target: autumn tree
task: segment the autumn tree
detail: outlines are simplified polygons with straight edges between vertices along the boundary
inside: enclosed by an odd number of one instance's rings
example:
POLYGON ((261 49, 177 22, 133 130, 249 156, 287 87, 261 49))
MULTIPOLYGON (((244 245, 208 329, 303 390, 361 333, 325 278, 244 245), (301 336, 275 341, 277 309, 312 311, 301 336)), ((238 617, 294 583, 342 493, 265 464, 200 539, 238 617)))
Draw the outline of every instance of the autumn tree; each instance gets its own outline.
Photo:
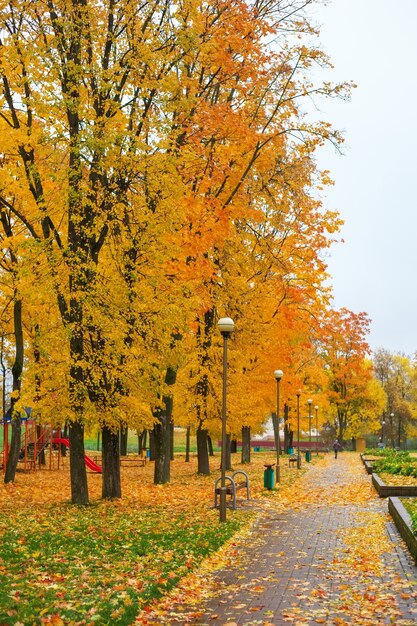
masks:
POLYGON ((356 437, 364 432, 377 431, 379 423, 378 416, 385 401, 385 395, 379 385, 375 385, 372 364, 368 357, 370 350, 366 340, 369 329, 370 320, 365 313, 356 314, 346 309, 330 310, 327 318, 328 338, 325 352, 326 360, 329 365, 329 388, 328 395, 334 415, 332 420, 335 426, 336 434, 341 441, 346 437, 356 437))
MULTIPOLYGON (((69 427, 72 501, 88 503, 83 437, 85 426, 101 428, 103 445, 103 497, 121 496, 118 431, 128 426, 137 407, 146 402, 152 409, 156 447, 155 482, 168 482, 171 420, 177 376, 187 368, 192 411, 196 418, 200 471, 208 473, 207 435, 219 430, 219 386, 220 342, 215 322, 223 312, 234 317, 238 329, 229 371, 232 388, 230 426, 235 434, 242 425, 256 427, 267 393, 272 341, 280 337, 280 354, 285 354, 285 341, 297 342, 299 312, 325 306, 325 266, 321 255, 340 225, 338 215, 323 209, 315 191, 330 182, 326 173, 318 172, 313 154, 326 140, 338 145, 342 138, 326 122, 307 123, 300 104, 304 98, 349 95, 348 85, 311 85, 308 75, 312 64, 329 64, 325 55, 305 42, 313 33, 304 13, 305 3, 231 1, 208 3, 192 0, 182 3, 144 1, 140 6, 122 1, 50 0, 43 4, 15 0, 2 3, 0 68, 3 88, 0 123, 9 165, 1 180, 0 197, 33 248, 42 267, 44 310, 55 307, 51 319, 61 322, 64 347, 58 356, 60 387, 69 427), (261 379, 265 385, 256 403, 238 399, 243 387, 250 392, 261 379), (256 326, 260 316, 263 332, 256 326)), ((44 400, 57 352, 52 344, 33 370, 34 397, 44 400)), ((37 341, 48 336, 40 323, 37 341)))
MULTIPOLYGON (((191 65, 193 72, 190 78, 199 77, 189 95, 199 93, 199 104, 188 123, 196 131, 184 139, 198 164, 198 171, 190 167, 184 170, 184 181, 193 191, 195 204, 202 217, 195 213, 189 227, 198 236, 192 239, 192 259, 203 258, 211 272, 203 283, 206 306, 199 315, 196 336, 196 352, 199 356, 198 366, 192 368, 195 385, 200 471, 207 473, 208 465, 206 438, 212 419, 218 419, 218 399, 214 402, 216 383, 213 375, 216 368, 216 320, 223 314, 231 315, 239 327, 247 329, 245 322, 255 299, 267 298, 269 321, 276 315, 277 305, 287 298, 288 292, 304 291, 301 285, 312 284, 311 296, 324 277, 324 266, 320 260, 320 250, 329 244, 328 235, 338 229, 337 214, 323 213, 320 203, 309 194, 313 186, 329 182, 327 177, 317 172, 312 156, 319 145, 328 140, 338 143, 341 139, 327 124, 307 125, 296 102, 304 95, 347 95, 346 86, 307 86, 306 75, 312 62, 326 63, 326 57, 316 50, 287 41, 277 54, 264 46, 265 37, 283 37, 284 30, 291 24, 301 37, 308 29, 306 22, 296 20, 299 15, 288 16, 276 3, 259 6, 255 14, 246 3, 225 3, 222 18, 229 17, 222 38, 228 36, 228 45, 210 52, 209 62, 204 66, 201 51, 191 65), (243 41, 235 39, 237 21, 241 32, 248 33, 243 41), (213 223, 211 238, 208 243, 203 234, 213 223), (202 142, 201 128, 208 140, 202 142), (232 68, 234 72, 227 74, 224 68, 232 68)), ((261 323, 267 323, 265 312, 261 323)))
POLYGON ((416 369, 411 358, 404 355, 391 352, 382 347, 374 351, 373 358, 375 377, 383 388, 386 394, 386 402, 382 409, 380 417, 381 437, 387 439, 392 447, 400 447, 402 442, 406 441, 408 434, 415 434, 416 430, 415 420, 416 414, 416 369))
MULTIPOLYGON (((83 438, 84 424, 95 411, 103 416, 103 496, 120 496, 119 466, 117 460, 116 429, 119 388, 107 374, 117 366, 116 347, 102 323, 100 257, 109 234, 120 216, 117 207, 122 207, 130 188, 133 168, 132 157, 138 154, 139 146, 146 152, 146 139, 140 136, 153 94, 152 82, 162 78, 168 69, 144 53, 144 49, 155 50, 166 36, 161 15, 168 10, 168 3, 145 3, 139 12, 128 2, 91 3, 74 0, 70 2, 51 1, 44 4, 21 2, 3 3, 1 15, 2 48, 1 67, 3 90, 2 123, 7 136, 6 147, 15 168, 10 175, 12 186, 19 187, 19 202, 13 206, 14 214, 27 229, 28 234, 42 244, 42 252, 48 261, 50 278, 54 285, 59 312, 66 329, 69 343, 68 392, 70 400, 71 484, 73 502, 84 503, 88 501, 83 438)), ((4 202, 8 202, 7 192, 4 188, 4 202)))

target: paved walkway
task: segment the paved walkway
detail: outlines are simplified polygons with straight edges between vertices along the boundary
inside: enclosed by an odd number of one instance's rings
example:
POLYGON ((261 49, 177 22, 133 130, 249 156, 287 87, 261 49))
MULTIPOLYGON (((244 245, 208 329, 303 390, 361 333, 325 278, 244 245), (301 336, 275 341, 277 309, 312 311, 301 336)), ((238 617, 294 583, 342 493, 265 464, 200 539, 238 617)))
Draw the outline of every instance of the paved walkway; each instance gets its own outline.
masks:
MULTIPOLYGON (((179 603, 172 606, 168 614, 156 621, 166 624, 226 624, 233 625, 326 624, 330 625, 357 624, 373 626, 377 624, 406 625, 417 624, 417 570, 387 512, 387 502, 377 497, 357 455, 342 453, 336 461, 330 455, 316 465, 311 465, 303 479, 287 493, 289 505, 282 511, 268 510, 261 516, 248 538, 238 548, 238 566, 215 572, 211 584, 211 597, 197 607, 188 607, 179 603)), ((283 488, 282 499, 285 504, 286 494, 283 488)))

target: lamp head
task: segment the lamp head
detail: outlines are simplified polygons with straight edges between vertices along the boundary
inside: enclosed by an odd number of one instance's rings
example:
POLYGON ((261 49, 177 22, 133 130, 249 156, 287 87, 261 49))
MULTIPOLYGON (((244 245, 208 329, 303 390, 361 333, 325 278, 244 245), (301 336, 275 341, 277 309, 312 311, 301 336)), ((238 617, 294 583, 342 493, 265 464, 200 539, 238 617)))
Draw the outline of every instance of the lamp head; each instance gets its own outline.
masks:
POLYGON ((311 406, 312 402, 312 399, 308 399, 307 401, 310 406, 311 406))
POLYGON ((217 325, 219 330, 221 334, 225 337, 229 337, 232 332, 233 332, 235 324, 234 323, 232 319, 228 317, 227 317, 219 319, 217 325))
POLYGON ((313 408, 317 411, 318 411, 319 407, 317 405, 313 408))
POLYGON ((277 381, 280 381, 283 376, 283 371, 278 369, 274 371, 274 375, 277 381))

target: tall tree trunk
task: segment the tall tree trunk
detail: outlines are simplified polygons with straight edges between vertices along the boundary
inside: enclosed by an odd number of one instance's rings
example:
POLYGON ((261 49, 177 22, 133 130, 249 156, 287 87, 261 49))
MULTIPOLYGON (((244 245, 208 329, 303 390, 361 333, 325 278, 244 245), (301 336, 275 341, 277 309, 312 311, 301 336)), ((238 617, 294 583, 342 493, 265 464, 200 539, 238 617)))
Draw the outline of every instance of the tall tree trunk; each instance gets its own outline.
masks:
POLYGON ((119 433, 113 433, 106 425, 102 430, 102 463, 103 467, 102 482, 102 498, 121 498, 120 458, 119 433))
MULTIPOLYGON (((63 436, 63 438, 67 438, 69 437, 68 432, 68 426, 66 422, 64 425, 63 436)), ((61 444, 61 454, 62 456, 66 456, 67 452, 67 447, 63 444, 61 444)))
POLYGON ((7 371, 4 359, 5 359, 4 344, 5 337, 2 334, 1 341, 1 346, 0 359, 2 375, 2 417, 4 418, 6 411, 6 375, 7 371))
POLYGON ((167 419, 166 413, 160 413, 158 416, 158 420, 154 427, 153 434, 154 434, 155 452, 154 480, 154 484, 164 484, 170 481, 170 465, 167 461, 170 461, 170 425, 167 419))
POLYGON ((230 449, 231 453, 236 453, 237 451, 237 441, 234 437, 234 439, 231 439, 230 445, 230 449))
POLYGON ((147 435, 147 431, 145 428, 144 430, 140 432, 139 430, 137 431, 138 445, 138 454, 141 455, 146 448, 147 435))
POLYGON ((125 456, 127 455, 128 433, 128 428, 123 426, 120 430, 120 455, 125 456))
POLYGON ((189 462, 190 460, 190 432, 191 430, 190 426, 187 426, 186 433, 186 443, 185 458, 185 462, 189 462))
POLYGON ((23 369, 24 348, 23 335, 22 312, 22 301, 17 298, 17 292, 15 289, 14 314, 15 355, 15 359, 12 367, 13 387, 13 393, 11 399, 12 433, 8 456, 5 471, 4 483, 14 482, 20 453, 21 441, 21 419, 20 412, 13 409, 20 395, 21 383, 21 376, 23 369))
POLYGON ((4 483, 14 482, 20 452, 21 432, 21 420, 20 416, 17 412, 12 418, 11 422, 12 434, 9 449, 5 472, 4 483))
POLYGON ((288 404, 284 404, 284 451, 288 454, 289 449, 293 447, 293 432, 290 425, 289 420, 289 408, 288 404))
MULTIPOLYGON (((43 465, 44 467, 46 464, 46 460, 45 449, 44 446, 40 452, 38 452, 38 459, 39 466, 43 465)), ((36 428, 36 440, 39 441, 42 434, 42 432, 43 428, 39 425, 37 425, 36 428)), ((42 437, 42 445, 43 447, 45 443, 42 437)), ((33 460, 36 462, 36 459, 33 460)))
POLYGON ((154 432, 153 430, 149 430, 149 444, 150 456, 150 460, 153 461, 155 460, 156 453, 155 452, 155 441, 154 432))
MULTIPOLYGON (((165 394, 163 398, 164 409, 153 413, 158 420, 154 427, 155 453, 154 484, 163 484, 170 481, 171 442, 171 427, 173 408, 173 398, 172 394, 165 394)), ((176 381, 176 369, 168 366, 165 377, 165 384, 172 387, 176 381)))
POLYGON ((84 438, 84 429, 82 425, 78 420, 69 425, 70 455, 70 475, 72 504, 88 504, 88 487, 86 470, 85 465, 84 438))
POLYGON ((174 459, 174 423, 172 419, 171 418, 170 429, 170 458, 172 462, 174 459))
POLYGON ((226 434, 226 471, 230 471, 232 469, 231 458, 231 439, 230 434, 226 434))
POLYGON ((207 430, 203 429, 201 423, 198 426, 196 434, 197 436, 197 449, 198 469, 198 473, 205 475, 210 475, 209 457, 208 453, 207 436, 207 430))
POLYGON ((277 451, 280 450, 280 442, 278 424, 277 414, 274 411, 272 414, 272 422, 273 426, 274 438, 275 448, 277 451))
POLYGON ((241 460, 242 464, 249 463, 251 459, 250 456, 251 453, 250 440, 251 435, 249 426, 242 426, 242 445, 241 460))
POLYGON ((209 456, 213 457, 214 455, 213 444, 211 436, 208 434, 207 433, 207 438, 208 452, 209 456))

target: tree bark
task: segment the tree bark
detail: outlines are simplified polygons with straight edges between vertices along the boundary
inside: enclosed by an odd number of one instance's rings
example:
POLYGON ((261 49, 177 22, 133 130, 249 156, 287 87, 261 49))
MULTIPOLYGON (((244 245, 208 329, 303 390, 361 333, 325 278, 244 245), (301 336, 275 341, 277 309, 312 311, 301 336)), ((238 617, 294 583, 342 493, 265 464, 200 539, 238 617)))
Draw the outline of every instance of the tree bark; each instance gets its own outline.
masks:
POLYGON ((114 433, 105 425, 102 431, 102 461, 103 465, 102 484, 102 498, 121 498, 120 458, 119 437, 118 432, 114 433))
POLYGON ((293 447, 293 432, 290 425, 289 420, 289 407, 286 403, 284 406, 284 449, 287 454, 289 449, 293 447))
POLYGON ((276 451, 280 450, 280 442, 278 424, 277 414, 274 411, 272 414, 272 422, 273 426, 274 438, 275 447, 276 451))
POLYGON ((231 453, 236 453, 237 451, 237 441, 236 439, 232 439, 230 443, 230 449, 231 453))
POLYGON ((207 433, 207 438, 208 452, 209 456, 213 457, 214 455, 213 445, 211 436, 208 434, 207 433))
POLYGON ((12 433, 8 456, 6 465, 4 481, 5 483, 14 482, 20 452, 21 432, 21 419, 19 414, 12 417, 11 423, 12 433))
POLYGON ((69 429, 70 453, 70 476, 72 504, 89 504, 87 477, 85 466, 84 437, 84 429, 81 423, 77 421, 70 424, 69 429))
POLYGON ((155 441, 154 432, 153 430, 149 430, 149 442, 150 456, 150 460, 153 461, 155 460, 155 441))
POLYGON ((231 439, 230 434, 226 434, 226 471, 230 471, 232 469, 231 458, 231 439))
POLYGON ((241 460, 242 464, 249 463, 251 459, 250 456, 251 452, 250 441, 250 437, 251 435, 249 426, 242 426, 242 445, 241 460))
POLYGON ((208 437, 207 430, 203 429, 201 424, 199 424, 196 434, 197 436, 197 447, 198 469, 198 473, 205 475, 210 475, 209 456, 208 454, 207 435, 208 437))
MULTIPOLYGON (((172 394, 167 394, 162 397, 164 409, 156 411, 154 415, 158 420, 154 427, 155 451, 154 484, 163 484, 170 481, 171 444, 171 429, 173 406, 173 398, 172 394)), ((165 384, 171 386, 175 384, 176 380, 176 369, 168 367, 165 376, 165 384)))
POLYGON ((14 315, 15 354, 15 359, 12 367, 13 387, 13 392, 18 393, 16 398, 13 393, 11 400, 12 433, 8 456, 5 471, 4 483, 14 482, 18 463, 21 446, 21 419, 19 411, 15 411, 14 407, 20 394, 21 384, 21 377, 23 369, 24 349, 22 315, 22 301, 17 298, 17 292, 15 289, 15 298, 13 311, 14 315))
POLYGON ((186 443, 185 458, 185 462, 189 462, 190 460, 190 426, 187 426, 186 433, 186 443))
POLYGON ((145 429, 141 432, 137 431, 138 443, 138 454, 141 455, 144 450, 146 451, 147 434, 147 430, 145 429))
POLYGON ((127 452, 128 436, 128 428, 123 426, 120 430, 120 455, 125 456, 127 455, 128 451, 127 452))
POLYGON ((174 461, 174 423, 171 417, 170 430, 170 457, 171 461, 174 461))

